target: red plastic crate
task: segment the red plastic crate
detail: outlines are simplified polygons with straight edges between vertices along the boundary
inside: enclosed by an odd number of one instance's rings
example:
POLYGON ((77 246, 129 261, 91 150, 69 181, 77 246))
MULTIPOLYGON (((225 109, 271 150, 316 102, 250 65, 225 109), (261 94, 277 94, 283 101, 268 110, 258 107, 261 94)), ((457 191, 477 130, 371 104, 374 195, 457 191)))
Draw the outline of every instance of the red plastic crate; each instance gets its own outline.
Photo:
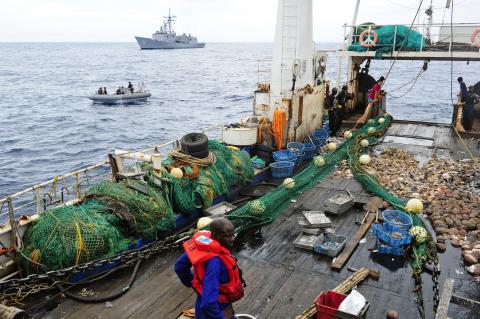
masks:
POLYGON ((362 310, 359 315, 352 315, 338 310, 339 306, 347 296, 343 294, 333 291, 324 291, 316 298, 315 302, 317 314, 316 315, 316 319, 355 319, 366 318, 366 313, 370 305, 368 301, 362 310))
POLYGON ((316 298, 315 302, 317 313, 316 319, 333 319, 337 318, 336 314, 341 303, 346 297, 346 295, 333 291, 324 291, 316 298))

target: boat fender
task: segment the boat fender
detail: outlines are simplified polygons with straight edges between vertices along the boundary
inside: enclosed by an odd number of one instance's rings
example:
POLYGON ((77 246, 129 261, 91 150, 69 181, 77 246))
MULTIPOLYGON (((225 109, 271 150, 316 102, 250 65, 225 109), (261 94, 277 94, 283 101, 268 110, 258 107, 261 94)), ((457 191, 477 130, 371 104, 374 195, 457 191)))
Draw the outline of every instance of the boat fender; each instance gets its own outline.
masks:
POLYGON ((180 140, 180 142, 182 151, 188 154, 192 155, 192 153, 202 152, 206 149, 208 149, 208 138, 205 134, 201 133, 191 133, 184 135, 180 140))
POLYGON ((370 29, 372 28, 370 26, 369 29, 365 30, 360 34, 360 39, 359 39, 361 47, 369 48, 375 46, 378 40, 378 36, 376 32, 370 29), (373 41, 371 37, 371 36, 373 36, 373 41))
POLYGON ((480 27, 477 27, 474 31, 471 36, 471 40, 472 46, 474 46, 478 48, 480 48, 480 41, 476 39, 478 34, 480 33, 480 27))

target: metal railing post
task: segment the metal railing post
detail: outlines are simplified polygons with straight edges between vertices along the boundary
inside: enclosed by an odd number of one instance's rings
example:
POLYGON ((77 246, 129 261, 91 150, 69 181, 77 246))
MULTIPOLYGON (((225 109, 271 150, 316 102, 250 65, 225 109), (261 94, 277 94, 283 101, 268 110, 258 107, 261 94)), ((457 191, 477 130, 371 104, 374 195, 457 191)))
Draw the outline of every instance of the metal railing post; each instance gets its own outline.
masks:
POLYGON ((396 50, 396 41, 397 29, 397 25, 395 25, 394 33, 393 44, 392 52, 396 50))

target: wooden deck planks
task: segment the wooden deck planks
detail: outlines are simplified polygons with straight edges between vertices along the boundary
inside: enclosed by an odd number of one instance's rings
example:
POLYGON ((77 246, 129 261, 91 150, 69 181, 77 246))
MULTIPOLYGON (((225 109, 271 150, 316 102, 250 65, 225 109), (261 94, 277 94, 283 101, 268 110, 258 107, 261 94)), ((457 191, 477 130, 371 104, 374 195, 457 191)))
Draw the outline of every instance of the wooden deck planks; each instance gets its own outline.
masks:
POLYGON ((370 213, 365 222, 365 223, 360 226, 354 234, 353 237, 349 238, 342 252, 332 261, 331 266, 334 269, 338 270, 342 269, 345 264, 348 260, 360 241, 368 230, 375 219, 375 213, 370 213))
MULTIPOLYGON (((293 318, 310 305, 321 290, 332 289, 351 274, 344 266, 340 272, 330 269, 331 258, 295 248, 292 243, 300 231, 295 218, 304 210, 319 210, 327 198, 347 188, 353 192, 364 192, 355 180, 330 176, 311 190, 300 195, 273 223, 262 228, 260 240, 254 240, 252 234, 246 236, 245 241, 236 253, 248 284, 245 297, 234 305, 238 312, 249 313, 259 318, 293 318)), ((195 295, 192 290, 183 286, 176 277, 173 271, 173 265, 180 252, 176 252, 145 263, 142 267, 137 281, 129 293, 112 302, 113 308, 106 308, 105 304, 82 304, 66 299, 44 318, 174 318, 181 310, 194 305, 195 295)), ((372 304, 367 318, 384 318, 387 310, 398 310, 404 318, 419 318, 413 294, 414 284, 408 262, 399 257, 371 253, 368 249, 373 247, 374 239, 370 234, 366 234, 367 242, 357 246, 346 263, 354 268, 369 267, 379 269, 382 275, 378 281, 366 280, 357 288, 372 304)), ((361 217, 361 211, 354 208, 340 216, 331 217, 337 233, 351 237, 359 227, 353 222, 361 217)), ((437 126, 434 133, 435 145, 449 151, 459 144, 452 135, 449 128, 437 126)), ((426 136, 432 132, 413 124, 400 124, 394 123, 387 133, 409 134, 426 136)), ((93 287, 104 295, 108 291, 122 287, 130 274, 128 270, 121 275, 93 287)), ((423 158, 431 156, 434 150, 406 145, 406 149, 423 158)), ((431 307, 431 299, 426 297, 426 308, 431 307)), ((390 147, 399 145, 381 145, 379 147, 390 147)))

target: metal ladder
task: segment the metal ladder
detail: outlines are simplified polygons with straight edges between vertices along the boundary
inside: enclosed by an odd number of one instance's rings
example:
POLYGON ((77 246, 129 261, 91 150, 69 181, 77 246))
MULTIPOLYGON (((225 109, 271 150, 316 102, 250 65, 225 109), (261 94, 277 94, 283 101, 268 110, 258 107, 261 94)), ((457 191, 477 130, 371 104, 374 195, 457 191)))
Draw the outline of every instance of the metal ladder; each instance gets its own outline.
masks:
POLYGON ((297 36, 298 0, 284 0, 283 5, 283 17, 282 40, 281 67, 281 92, 287 91, 291 89, 292 71, 292 64, 296 57, 297 36))

